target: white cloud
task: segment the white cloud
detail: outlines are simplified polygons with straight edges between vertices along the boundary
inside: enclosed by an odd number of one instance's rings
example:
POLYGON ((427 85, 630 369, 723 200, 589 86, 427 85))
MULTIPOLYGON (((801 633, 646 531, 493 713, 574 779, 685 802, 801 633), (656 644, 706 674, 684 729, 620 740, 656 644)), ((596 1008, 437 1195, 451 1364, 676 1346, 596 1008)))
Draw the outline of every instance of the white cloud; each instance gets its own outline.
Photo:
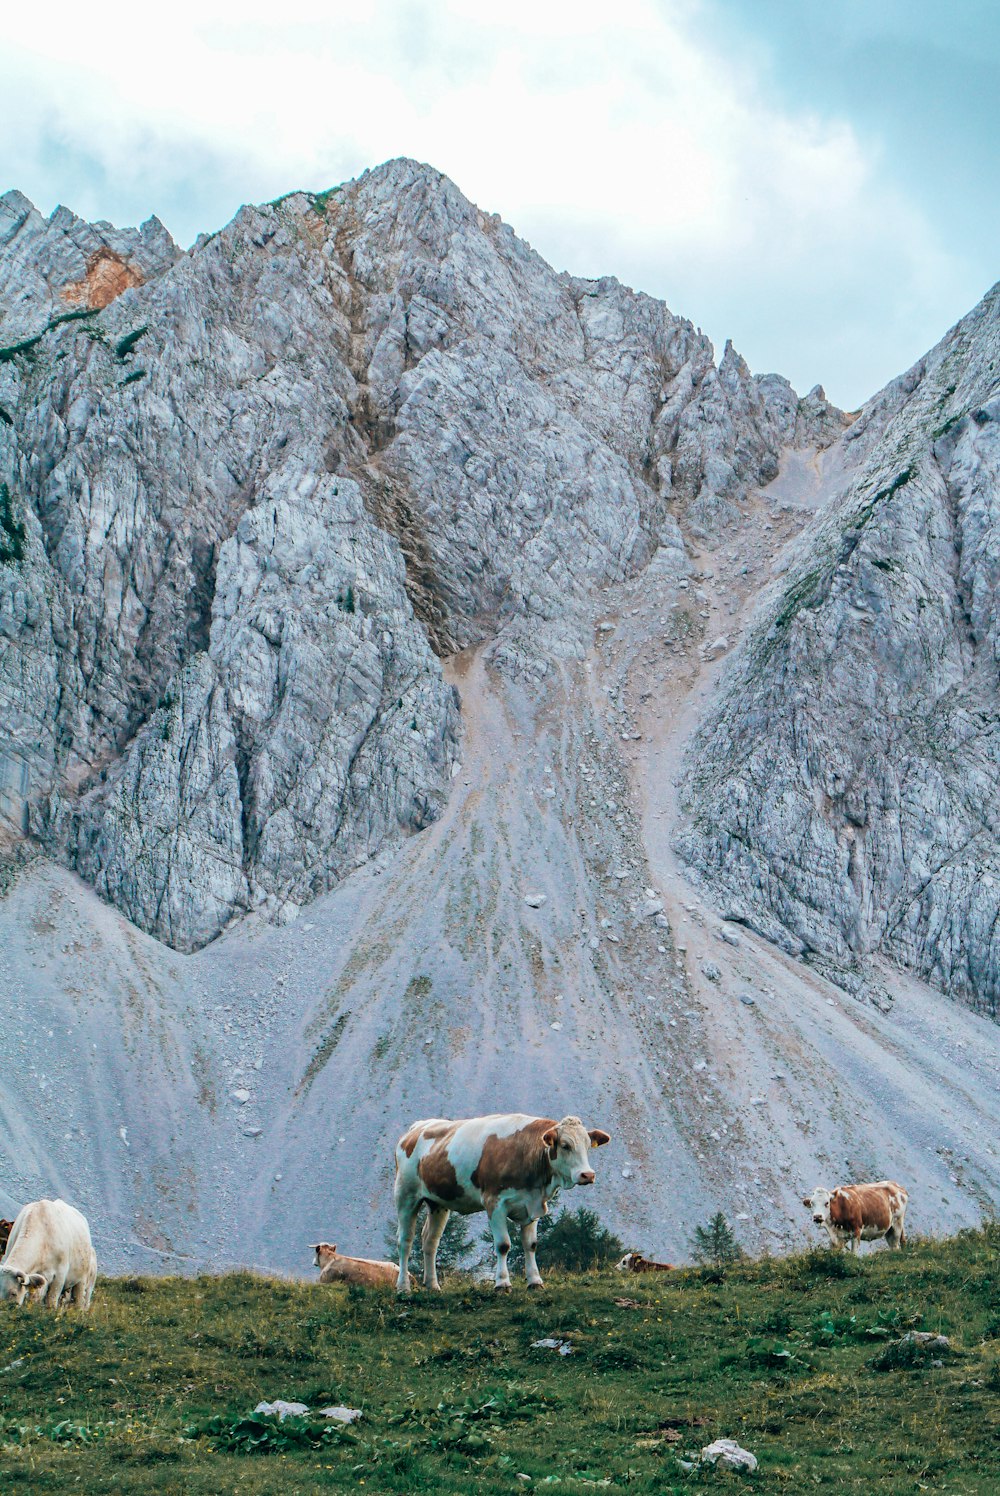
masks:
POLYGON ((395 154, 418 156, 445 171, 476 201, 501 214, 560 267, 588 274, 612 273, 664 297, 719 338, 730 333, 755 367, 777 367, 804 384, 823 377, 833 395, 852 404, 922 351, 913 323, 943 331, 956 264, 916 205, 894 187, 885 166, 844 120, 785 113, 764 96, 752 64, 708 32, 712 14, 697 0, 573 0, 507 0, 502 10, 474 0, 287 1, 277 15, 273 0, 178 0, 165 12, 107 1, 96 13, 59 3, 34 12, 23 6, 5 19, 6 91, 0 106, 5 174, 48 210, 58 198, 91 215, 159 212, 182 240, 220 223, 242 200, 272 196, 296 186, 322 187, 395 154))

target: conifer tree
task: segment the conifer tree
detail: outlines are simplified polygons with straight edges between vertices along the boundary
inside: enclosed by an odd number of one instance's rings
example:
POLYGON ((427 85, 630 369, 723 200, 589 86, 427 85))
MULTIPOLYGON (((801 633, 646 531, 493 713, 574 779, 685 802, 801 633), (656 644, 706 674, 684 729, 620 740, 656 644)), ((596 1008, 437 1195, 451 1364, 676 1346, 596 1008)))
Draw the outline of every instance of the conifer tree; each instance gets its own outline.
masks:
POLYGON ((736 1238, 733 1230, 722 1212, 718 1211, 705 1226, 696 1226, 691 1242, 693 1256, 698 1263, 717 1268, 721 1268, 739 1260, 745 1255, 736 1238))
MULTIPOLYGON (((538 1220, 536 1257, 540 1268, 555 1268, 567 1271, 586 1271, 608 1266, 623 1255, 624 1248, 619 1238, 604 1226, 596 1212, 586 1207, 581 1207, 575 1211, 564 1210, 557 1216, 547 1214, 538 1220)), ((512 1228, 508 1268, 512 1273, 524 1266, 519 1230, 512 1228)), ((492 1249, 492 1236, 488 1229, 479 1237, 484 1246, 492 1249)))

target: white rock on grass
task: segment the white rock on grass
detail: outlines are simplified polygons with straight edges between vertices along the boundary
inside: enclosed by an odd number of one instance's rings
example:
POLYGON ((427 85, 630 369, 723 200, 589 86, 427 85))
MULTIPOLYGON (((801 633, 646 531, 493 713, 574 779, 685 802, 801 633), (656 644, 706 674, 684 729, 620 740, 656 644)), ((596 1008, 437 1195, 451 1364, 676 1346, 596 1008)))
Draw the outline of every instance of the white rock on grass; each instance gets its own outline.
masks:
POLYGON ((254 1414, 266 1416, 277 1416, 282 1423, 287 1417, 307 1415, 310 1410, 308 1405, 300 1402, 277 1399, 272 1402, 262 1401, 256 1405, 253 1410, 254 1414))
POLYGON ((721 1438, 702 1448, 699 1462, 718 1466, 730 1470, 746 1472, 754 1472, 758 1467, 758 1460, 752 1453, 742 1447, 734 1440, 727 1438, 721 1438))

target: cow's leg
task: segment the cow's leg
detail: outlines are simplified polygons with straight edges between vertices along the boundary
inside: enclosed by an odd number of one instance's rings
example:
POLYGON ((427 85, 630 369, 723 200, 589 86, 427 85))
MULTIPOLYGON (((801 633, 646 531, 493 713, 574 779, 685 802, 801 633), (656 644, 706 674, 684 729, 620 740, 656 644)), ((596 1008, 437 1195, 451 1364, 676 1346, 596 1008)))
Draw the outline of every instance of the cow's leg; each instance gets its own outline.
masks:
POLYGON ((423 1263, 423 1282, 425 1287, 432 1290, 440 1290, 440 1284, 437 1277, 436 1262, 438 1247, 450 1214, 447 1208, 429 1205, 421 1236, 423 1263))
POLYGON ((82 1311, 89 1309, 94 1285, 92 1279, 88 1275, 78 1280, 70 1291, 69 1295, 70 1301, 77 1310, 82 1311))
POLYGON ((48 1308, 54 1311, 58 1309, 65 1284, 67 1273, 58 1271, 49 1283, 47 1289, 40 1290, 39 1301, 44 1303, 48 1308))
POLYGON ((528 1287, 534 1288, 543 1286, 543 1281, 537 1266, 535 1254, 537 1238, 537 1220, 533 1220, 520 1227, 521 1240, 524 1257, 525 1273, 528 1287))
POLYGON ((416 1227, 416 1219, 420 1204, 419 1199, 413 1199, 409 1192, 399 1192, 396 1197, 397 1219, 397 1237, 399 1261, 399 1269, 397 1283, 397 1292, 408 1293, 410 1289, 408 1266, 416 1227))
POLYGON ((508 1257, 511 1244, 508 1227, 508 1220, 505 1206, 498 1204, 488 1216, 496 1254, 495 1286, 497 1290, 506 1291, 511 1287, 508 1266, 508 1257))

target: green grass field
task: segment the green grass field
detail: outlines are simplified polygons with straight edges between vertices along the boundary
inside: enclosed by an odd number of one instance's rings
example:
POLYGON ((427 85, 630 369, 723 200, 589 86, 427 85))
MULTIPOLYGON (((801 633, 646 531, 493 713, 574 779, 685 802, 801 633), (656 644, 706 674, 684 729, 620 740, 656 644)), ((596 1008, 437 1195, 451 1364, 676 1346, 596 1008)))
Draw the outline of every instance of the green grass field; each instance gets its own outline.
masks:
POLYGON ((415 1295, 409 1303, 372 1291, 295 1284, 244 1274, 213 1278, 100 1280, 90 1316, 32 1310, 0 1312, 0 1490, 167 1493, 382 1492, 511 1492, 554 1487, 568 1495, 605 1489, 663 1493, 702 1489, 839 1493, 1000 1493, 1000 1229, 992 1227, 942 1242, 918 1242, 899 1255, 881 1249, 855 1260, 826 1251, 741 1264, 719 1281, 696 1269, 655 1277, 551 1276, 546 1289, 530 1295, 521 1280, 507 1297, 454 1277, 441 1296, 415 1295), (957 1353, 942 1364, 879 1371, 872 1364, 910 1327, 945 1333, 957 1353), (327 1428, 321 1419, 243 1422, 257 1401, 279 1397, 319 1407, 333 1403, 363 1408, 364 1418, 350 1429, 327 1428), (677 1456, 729 1435, 759 1456, 755 1475, 682 1469, 677 1456), (531 1342, 547 1335, 569 1339, 573 1355, 531 1349, 531 1342))

